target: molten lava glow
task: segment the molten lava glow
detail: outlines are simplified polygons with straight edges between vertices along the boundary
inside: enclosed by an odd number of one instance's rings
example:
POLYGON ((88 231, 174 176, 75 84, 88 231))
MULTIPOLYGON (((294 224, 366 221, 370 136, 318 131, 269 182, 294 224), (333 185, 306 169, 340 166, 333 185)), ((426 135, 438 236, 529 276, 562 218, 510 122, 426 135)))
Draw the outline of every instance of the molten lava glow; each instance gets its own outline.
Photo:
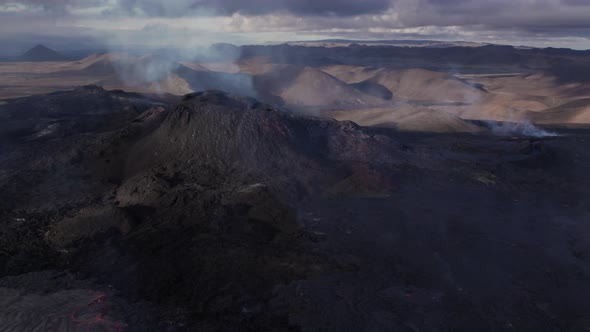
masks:
POLYGON ((70 315, 70 320, 78 326, 86 328, 87 331, 90 331, 97 327, 101 327, 107 331, 118 332, 122 332, 127 328, 127 324, 117 321, 110 320, 105 318, 104 315, 109 308, 105 303, 107 298, 107 295, 99 293, 92 293, 95 299, 85 307, 76 308, 70 315), (89 310, 99 312, 89 317, 88 313, 83 312, 89 310))
POLYGON ((264 128, 264 129, 268 131, 273 130, 277 132, 281 135, 285 137, 289 136, 290 132, 289 128, 275 120, 271 120, 264 118, 262 118, 262 124, 264 128))

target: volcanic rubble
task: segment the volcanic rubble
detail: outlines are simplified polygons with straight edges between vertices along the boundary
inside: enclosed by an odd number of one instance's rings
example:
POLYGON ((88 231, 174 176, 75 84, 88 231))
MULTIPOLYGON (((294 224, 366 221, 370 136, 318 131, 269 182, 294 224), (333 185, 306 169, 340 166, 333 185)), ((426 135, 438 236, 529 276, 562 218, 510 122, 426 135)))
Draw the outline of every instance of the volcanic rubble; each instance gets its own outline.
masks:
POLYGON ((171 96, 143 96, 89 86, 70 91, 13 100, 0 107, 1 126, 0 171, 0 291, 8 298, 0 324, 22 329, 45 326, 65 330, 198 330, 202 331, 291 330, 483 330, 583 330, 590 325, 590 307, 582 294, 589 294, 590 220, 588 197, 590 155, 583 148, 588 136, 583 130, 548 139, 462 134, 421 134, 360 127, 353 123, 299 116, 250 99, 213 91, 189 94, 179 100, 171 96))

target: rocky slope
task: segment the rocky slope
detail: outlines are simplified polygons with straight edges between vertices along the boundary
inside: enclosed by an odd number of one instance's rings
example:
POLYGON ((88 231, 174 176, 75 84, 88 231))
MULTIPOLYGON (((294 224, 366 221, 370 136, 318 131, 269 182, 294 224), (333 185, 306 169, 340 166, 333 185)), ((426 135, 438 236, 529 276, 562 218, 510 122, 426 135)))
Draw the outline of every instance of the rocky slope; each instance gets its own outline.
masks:
POLYGON ((186 95, 182 100, 105 91, 95 86, 67 92, 14 100, 0 106, 0 114, 9 125, 0 128, 4 143, 0 148, 0 291, 4 299, 0 323, 17 331, 50 326, 69 330, 267 331, 416 330, 587 330, 589 306, 584 296, 589 290, 588 196, 590 155, 586 152, 587 131, 566 131, 564 136, 543 139, 465 134, 411 134, 385 128, 363 128, 352 123, 297 116, 251 99, 210 91, 186 95))

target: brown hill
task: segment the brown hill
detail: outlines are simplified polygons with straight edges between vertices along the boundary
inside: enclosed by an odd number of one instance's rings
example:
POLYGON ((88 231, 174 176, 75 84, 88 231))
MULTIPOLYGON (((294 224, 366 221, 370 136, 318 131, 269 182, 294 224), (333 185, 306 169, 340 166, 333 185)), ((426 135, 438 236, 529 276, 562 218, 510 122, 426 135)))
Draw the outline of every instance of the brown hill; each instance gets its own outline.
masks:
POLYGON ((384 100, 364 93, 328 74, 318 69, 307 67, 303 67, 288 65, 278 65, 265 73, 254 78, 254 83, 257 90, 260 94, 269 97, 273 96, 278 97, 287 105, 299 107, 370 105, 379 105, 384 103, 384 100))
POLYGON ((550 124, 585 124, 590 123, 590 97, 569 102, 553 108, 548 109, 542 112, 537 112, 530 115, 530 117, 535 123, 550 124))
POLYGON ((408 69, 406 70, 385 70, 378 72, 374 78, 369 79, 369 81, 380 84, 392 91, 396 99, 406 100, 436 102, 451 102, 472 103, 476 102, 483 97, 487 92, 447 73, 437 72, 421 69, 408 69))
POLYGON ((397 70, 373 67, 354 66, 342 65, 323 67, 322 70, 345 82, 353 84, 369 83, 382 85, 391 91, 396 99, 400 100, 443 103, 449 102, 473 103, 478 101, 486 95, 486 92, 481 85, 472 84, 464 80, 447 73, 433 71, 422 69, 407 69, 397 70))
POLYGON ((74 62, 67 66, 65 71, 61 74, 68 75, 100 76, 116 74, 119 69, 136 62, 139 58, 120 53, 99 53, 97 54, 93 54, 81 60, 74 62))
POLYGON ((395 128, 406 131, 447 133, 456 132, 466 132, 470 133, 481 132, 483 129, 456 116, 445 111, 422 107, 418 107, 409 105, 402 105, 401 106, 391 107, 362 109, 350 111, 334 111, 326 112, 322 115, 341 121, 352 121, 362 126, 386 127, 395 128))
POLYGON ((365 81, 374 77, 379 72, 384 70, 376 67, 353 66, 347 65, 334 65, 332 66, 328 66, 320 68, 325 72, 347 83, 359 83, 365 81))
POLYGON ((182 62, 182 61, 178 63, 193 70, 200 71, 209 71, 210 69, 199 63, 191 62, 182 62))

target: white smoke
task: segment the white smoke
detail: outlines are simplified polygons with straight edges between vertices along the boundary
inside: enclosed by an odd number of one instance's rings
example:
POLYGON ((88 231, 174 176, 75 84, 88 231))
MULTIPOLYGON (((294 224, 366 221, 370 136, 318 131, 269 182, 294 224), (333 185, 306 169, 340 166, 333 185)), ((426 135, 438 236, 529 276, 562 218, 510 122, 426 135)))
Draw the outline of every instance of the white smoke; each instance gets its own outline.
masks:
MULTIPOLYGON (((558 134, 538 127, 525 117, 523 112, 518 112, 511 108, 507 108, 504 113, 498 115, 503 119, 500 121, 482 120, 477 122, 483 123, 494 135, 505 136, 543 137, 559 136, 558 134)), ((465 88, 463 95, 463 103, 475 109, 482 106, 485 101, 486 90, 484 86, 478 83, 469 82, 468 80, 463 80, 472 88, 465 88)), ((461 75, 457 67, 451 65, 451 69, 447 72, 451 75, 459 79, 461 75)))
POLYGON ((537 137, 537 138, 544 137, 549 137, 558 136, 557 133, 548 131, 543 129, 535 126, 530 120, 526 119, 519 122, 487 122, 488 125, 493 134, 504 136, 514 136, 537 137))
POLYGON ((152 55, 140 57, 129 54, 120 54, 112 63, 118 77, 123 81, 125 85, 132 87, 139 87, 146 84, 157 83, 166 78, 177 69, 180 65, 171 58, 152 55))
POLYGON ((558 136, 556 133, 545 130, 537 126, 524 116, 522 112, 517 112, 513 109, 510 108, 505 111, 505 120, 501 121, 488 121, 487 124, 493 134, 504 136, 513 136, 536 137, 545 137, 558 136))
MULTIPOLYGON (((237 41, 227 34, 216 35, 208 33, 200 33, 192 29, 181 29, 163 24, 148 24, 142 29, 104 36, 105 44, 108 48, 109 53, 114 53, 119 55, 113 65, 119 79, 123 86, 134 90, 164 93, 182 94, 209 89, 223 90, 231 93, 252 96, 254 91, 252 79, 248 74, 233 74, 239 71, 237 63, 241 56, 241 49, 231 44, 215 44, 226 41, 237 41), (212 70, 207 70, 210 63, 218 63, 212 70), (218 68, 223 68, 224 72, 218 72, 218 68)), ((207 20, 202 16, 200 20, 207 20)))

